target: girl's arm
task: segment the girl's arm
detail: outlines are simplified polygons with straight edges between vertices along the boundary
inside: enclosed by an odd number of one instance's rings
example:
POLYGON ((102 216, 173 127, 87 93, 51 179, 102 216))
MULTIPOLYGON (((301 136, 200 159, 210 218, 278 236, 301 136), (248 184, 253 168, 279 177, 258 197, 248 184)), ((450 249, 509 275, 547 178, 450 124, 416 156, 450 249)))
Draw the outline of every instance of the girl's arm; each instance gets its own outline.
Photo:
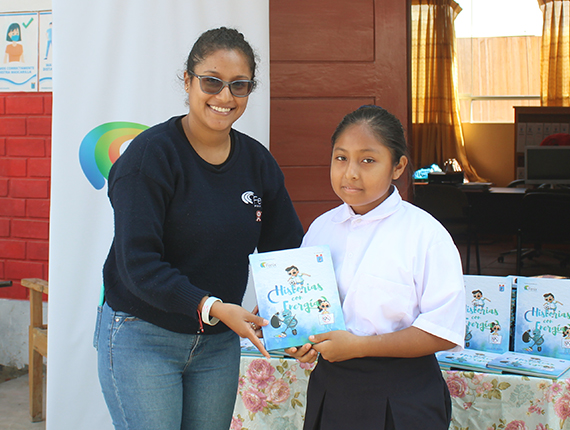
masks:
POLYGON ((331 362, 343 361, 354 358, 373 357, 393 357, 412 358, 432 354, 438 351, 451 349, 456 346, 453 342, 437 337, 413 326, 396 332, 379 335, 367 336, 358 336, 346 331, 335 331, 309 336, 314 345, 307 344, 300 347, 287 350, 288 353, 303 362, 313 362, 317 357, 317 352, 321 354, 324 359, 331 362))

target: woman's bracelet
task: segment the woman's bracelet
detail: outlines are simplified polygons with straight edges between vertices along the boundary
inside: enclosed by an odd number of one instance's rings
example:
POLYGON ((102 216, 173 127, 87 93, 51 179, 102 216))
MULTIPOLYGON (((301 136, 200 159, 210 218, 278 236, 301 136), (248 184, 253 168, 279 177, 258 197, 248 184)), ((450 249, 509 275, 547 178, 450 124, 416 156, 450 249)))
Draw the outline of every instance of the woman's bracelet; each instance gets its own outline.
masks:
POLYGON ((212 306, 216 302, 223 303, 221 299, 215 297, 209 296, 205 302, 202 307, 201 314, 202 321, 206 324, 213 326, 217 324, 220 320, 215 317, 210 318, 209 314, 212 306))

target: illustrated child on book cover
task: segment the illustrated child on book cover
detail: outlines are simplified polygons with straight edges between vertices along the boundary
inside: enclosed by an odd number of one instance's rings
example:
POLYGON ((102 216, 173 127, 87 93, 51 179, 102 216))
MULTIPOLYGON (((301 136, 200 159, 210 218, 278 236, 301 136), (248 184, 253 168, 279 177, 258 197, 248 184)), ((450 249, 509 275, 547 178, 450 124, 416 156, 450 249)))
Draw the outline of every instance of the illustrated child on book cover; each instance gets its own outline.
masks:
POLYGON ((481 307, 479 308, 484 308, 485 304, 485 300, 489 302, 491 302, 491 301, 483 296, 483 292, 480 290, 473 290, 472 293, 474 298, 472 302, 474 308, 481 307))
POLYGON ((290 276, 288 280, 289 284, 299 286, 303 286, 304 284, 304 280, 303 276, 308 276, 310 277, 311 275, 304 273, 300 273, 298 268, 295 266, 291 266, 287 268, 286 267, 286 271, 290 276))
POLYGON ((492 323, 491 321, 490 334, 490 343, 495 344, 501 344, 502 340, 502 337, 500 331, 501 331, 501 327, 498 321, 493 321, 492 323))
POLYGON ((549 292, 549 293, 544 294, 543 296, 545 300, 544 307, 545 311, 556 311, 557 309, 557 304, 563 305, 564 304, 560 302, 555 300, 555 298, 553 294, 549 292))

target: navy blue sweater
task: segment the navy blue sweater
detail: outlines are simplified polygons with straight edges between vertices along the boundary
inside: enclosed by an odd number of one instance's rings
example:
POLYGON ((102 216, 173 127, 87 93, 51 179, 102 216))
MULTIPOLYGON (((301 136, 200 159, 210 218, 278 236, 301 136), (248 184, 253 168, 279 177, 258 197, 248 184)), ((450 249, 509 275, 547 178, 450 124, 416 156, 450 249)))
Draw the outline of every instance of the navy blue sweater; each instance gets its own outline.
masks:
MULTIPOLYGON (((103 270, 106 300, 112 309, 129 313, 163 328, 180 333, 199 333, 197 308, 204 295, 212 295, 230 303, 241 304, 248 279, 248 255, 258 248, 259 252, 297 247, 301 244, 303 230, 284 185, 283 174, 268 150, 255 140, 235 130, 231 131, 233 149, 227 162, 220 166, 213 166, 200 158, 176 125, 178 116, 143 132, 135 138, 110 170, 108 194, 114 210, 115 236, 103 270)), ((222 332, 229 329, 221 322, 215 326, 204 325, 205 334, 222 332)))

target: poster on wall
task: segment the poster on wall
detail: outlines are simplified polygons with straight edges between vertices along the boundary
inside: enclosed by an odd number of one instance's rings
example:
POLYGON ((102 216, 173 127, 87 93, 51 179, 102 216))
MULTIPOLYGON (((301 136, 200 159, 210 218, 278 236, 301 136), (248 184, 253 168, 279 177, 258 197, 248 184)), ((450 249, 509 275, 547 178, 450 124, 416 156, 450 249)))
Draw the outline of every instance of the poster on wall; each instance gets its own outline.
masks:
POLYGON ((52 91, 52 53, 53 49, 52 40, 52 12, 39 12, 39 45, 38 60, 39 68, 39 91, 52 91))
POLYGON ((2 37, 3 47, 2 63, 0 66, 0 91, 8 92, 25 91, 37 91, 37 80, 38 32, 39 22, 38 13, 18 13, 0 14, 0 37, 2 37))

